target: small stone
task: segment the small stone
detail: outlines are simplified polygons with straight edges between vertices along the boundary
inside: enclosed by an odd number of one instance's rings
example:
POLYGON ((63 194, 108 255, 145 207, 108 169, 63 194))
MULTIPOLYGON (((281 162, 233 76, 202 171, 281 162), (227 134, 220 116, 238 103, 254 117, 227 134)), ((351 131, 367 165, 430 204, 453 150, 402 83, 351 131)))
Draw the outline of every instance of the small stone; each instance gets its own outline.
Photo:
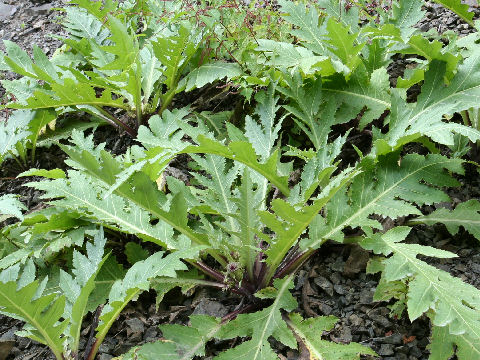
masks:
POLYGON ((10 353, 15 343, 13 340, 0 340, 0 360, 6 360, 10 353))
POLYGON ((98 360, 109 360, 113 359, 113 356, 108 354, 102 353, 98 355, 98 360))
POLYGON ((418 359, 422 357, 422 352, 417 346, 410 348, 410 352, 409 355, 412 356, 413 356, 418 359))
POLYGON ((373 291, 370 290, 372 289, 363 289, 360 293, 360 303, 364 304, 368 304, 372 303, 373 299, 373 291))
POLYGON ((355 314, 352 314, 348 319, 351 325, 354 326, 361 326, 364 322, 364 320, 362 318, 355 314))
POLYGON ((4 20, 11 16, 15 14, 17 10, 17 7, 10 5, 5 4, 2 2, 0 2, 0 20, 4 20))
POLYGON ((128 326, 132 332, 137 333, 137 332, 141 332, 143 333, 145 328, 144 325, 144 324, 140 319, 136 318, 130 318, 132 319, 127 319, 125 322, 128 326))
POLYGON ((353 339, 350 328, 346 326, 341 328, 339 336, 336 339, 346 344, 352 342, 353 339))
POLYGON ((366 266, 369 259, 369 252, 358 245, 354 245, 351 249, 349 257, 345 263, 344 270, 344 275, 348 277, 352 277, 366 269, 366 266))
POLYGON ((330 315, 332 313, 333 309, 332 307, 328 305, 323 303, 319 303, 318 306, 319 309, 322 314, 326 315, 330 315))
POLYGON ((334 289, 337 294, 342 295, 346 294, 346 290, 342 287, 344 286, 338 285, 334 285, 334 289))
POLYGON ((38 21, 33 24, 33 28, 36 29, 38 29, 42 27, 45 23, 45 21, 44 20, 40 20, 38 21))
POLYGON ((42 5, 30 8, 25 10, 25 14, 28 16, 32 16, 47 15, 50 10, 52 9, 52 5, 50 4, 44 4, 42 5))
POLYGON ((199 302, 194 311, 193 310, 193 315, 206 315, 218 317, 223 317, 228 313, 228 309, 224 305, 219 302, 210 300, 203 297, 199 302))
POLYGON ((371 314, 369 317, 376 323, 380 325, 385 328, 387 328, 391 326, 391 322, 384 316, 371 314))
POLYGON ((329 280, 322 276, 318 276, 314 278, 314 283, 327 293, 328 295, 333 296, 334 292, 334 287, 332 283, 329 280))
POLYGON ((342 272, 343 272, 345 263, 344 262, 340 257, 336 259, 336 260, 332 265, 331 263, 331 268, 333 271, 342 272))
POLYGON ((146 342, 150 342, 156 340, 158 335, 157 327, 155 326, 150 326, 152 327, 148 327, 144 334, 144 341, 146 342))
POLYGON ((330 277, 331 282, 334 284, 340 284, 342 279, 342 277, 338 272, 334 272, 330 277))
POLYGON ((393 334, 393 335, 380 338, 377 338, 376 341, 380 343, 389 344, 398 345, 402 344, 402 335, 398 333, 393 334))
POLYGON ((377 353, 379 354, 377 355, 386 356, 393 355, 394 353, 394 345, 390 344, 381 344, 380 348, 377 353))

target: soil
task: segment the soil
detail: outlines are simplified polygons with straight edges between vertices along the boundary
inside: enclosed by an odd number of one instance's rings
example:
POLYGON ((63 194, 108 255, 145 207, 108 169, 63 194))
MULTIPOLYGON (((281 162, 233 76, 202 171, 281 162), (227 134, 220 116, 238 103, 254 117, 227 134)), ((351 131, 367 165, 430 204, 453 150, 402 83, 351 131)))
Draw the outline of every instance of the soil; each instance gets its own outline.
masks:
MULTIPOLYGON (((377 275, 366 275, 365 269, 369 254, 357 246, 337 244, 329 241, 314 258, 309 260, 299 272, 294 293, 299 305, 297 310, 306 316, 333 315, 340 319, 332 332, 326 334, 331 340, 342 343, 354 341, 371 347, 385 360, 406 360, 427 359, 430 328, 428 319, 424 316, 411 323, 405 316, 399 319, 391 318, 387 302, 373 302, 373 295, 379 279, 377 275)), ((132 346, 159 339, 161 335, 158 325, 164 323, 187 324, 189 314, 206 314, 216 316, 223 316, 233 311, 241 299, 223 292, 201 289, 188 297, 176 292, 169 294, 159 309, 155 310, 153 293, 143 294, 137 302, 131 304, 121 315, 110 331, 100 349, 98 360, 108 360, 124 353, 132 346)), ((53 9, 65 5, 66 1, 60 0, 49 1, 5 0, 0 5, 0 38, 17 42, 23 48, 30 52, 35 43, 50 55, 62 44, 58 39, 52 38, 49 34, 62 35, 62 29, 59 23, 60 12, 53 9)), ((480 289, 480 243, 464 231, 452 237, 443 226, 415 226, 409 237, 408 241, 451 251, 459 256, 454 259, 428 260, 436 267, 445 270, 480 289)), ((0 360, 21 359, 54 359, 47 348, 29 339, 17 337, 14 333, 22 328, 22 322, 6 317, 0 317, 0 360)), ((441 32, 452 29, 463 36, 473 30, 459 20, 457 16, 439 5, 426 2, 427 16, 417 25, 424 31, 434 28, 441 32)), ((22 194, 21 199, 31 210, 40 204, 38 194, 22 185, 26 180, 9 178, 19 170, 12 161, 6 161, 0 171, 0 194, 11 193, 22 194)), ((449 191, 454 204, 473 198, 480 198, 479 176, 472 170, 459 179, 463 186, 449 191)), ((107 148, 115 153, 122 153, 133 142, 130 138, 108 128, 96 132, 97 141, 107 143, 107 148)), ((36 166, 43 168, 65 167, 63 163, 64 156, 58 147, 53 146, 47 149, 40 150, 36 166)), ((282 353, 281 359, 303 359, 305 355, 274 342, 275 347, 282 353)), ((406 63, 400 59, 389 68, 392 79, 403 73, 406 63)), ((205 359, 209 359, 221 349, 231 345, 226 342, 212 344, 205 359)), ((86 318, 81 348, 85 347, 90 329, 89 323, 91 319, 86 318)))

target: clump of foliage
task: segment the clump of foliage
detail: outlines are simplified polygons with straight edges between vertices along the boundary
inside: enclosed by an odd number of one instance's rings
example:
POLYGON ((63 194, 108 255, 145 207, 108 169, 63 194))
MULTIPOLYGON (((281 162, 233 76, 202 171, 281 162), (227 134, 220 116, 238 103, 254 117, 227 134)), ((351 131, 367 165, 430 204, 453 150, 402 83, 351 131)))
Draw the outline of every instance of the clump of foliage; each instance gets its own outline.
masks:
MULTIPOLYGON (((271 338, 294 350, 303 342, 313 359, 358 359, 361 354, 375 356, 372 350, 359 344, 335 344, 320 337, 338 321, 333 317, 303 319, 291 291, 297 270, 328 240, 344 243, 346 229, 357 229, 359 235, 350 240, 375 254, 367 271, 382 273, 375 300, 392 300, 392 316, 407 315, 412 321, 424 315, 431 319, 431 359, 448 359, 454 352, 461 360, 480 356, 480 290, 421 260, 418 256, 449 258, 457 256, 447 251, 405 242, 411 229, 401 225, 384 232, 381 218, 411 217, 411 223, 444 223, 453 234, 462 226, 478 238, 478 202, 472 199, 449 213, 446 209, 424 215, 423 206, 450 200, 444 188, 460 186, 456 177, 462 175, 466 144, 480 140, 480 131, 451 120, 454 114, 477 107, 480 84, 480 47, 474 38, 452 38, 447 46, 413 28, 423 15, 421 0, 405 0, 375 11, 361 6, 340 7, 336 0, 322 0, 315 4, 297 4, 285 0, 261 14, 280 16, 274 24, 282 29, 278 38, 268 38, 270 31, 248 28, 244 46, 224 48, 226 59, 201 65, 199 57, 205 30, 217 41, 240 25, 223 19, 223 9, 237 15, 244 5, 224 3, 221 11, 207 3, 199 15, 198 3, 184 9, 176 2, 158 4, 149 1, 92 3, 86 0, 67 10, 67 27, 73 36, 65 41, 71 49, 51 59, 28 61, 23 76, 42 81, 29 95, 8 107, 57 112, 81 110, 112 121, 111 107, 136 115, 136 145, 116 157, 81 131, 73 130, 69 144, 58 144, 68 156, 68 170, 29 170, 21 176, 43 176, 45 180, 28 183, 52 206, 27 214, 13 196, 0 198, 9 207, 3 213, 22 220, 1 230, 6 240, 0 244, 0 312, 28 322, 23 334, 48 345, 59 359, 79 359, 78 344, 82 319, 87 312, 96 311, 92 334, 83 358, 93 360, 111 325, 126 305, 144 291, 154 289, 159 303, 168 291, 179 286, 184 292, 198 286, 210 286, 239 295, 242 301, 237 310, 221 319, 207 316, 191 316, 190 326, 162 325, 163 340, 133 348, 123 359, 156 359, 167 354, 172 359, 189 359, 207 354, 209 340, 245 339, 239 345, 218 354, 219 359, 277 359, 271 338), (228 76, 253 105, 241 118, 223 113, 196 114, 188 107, 172 107, 172 98, 179 92, 228 76), (121 244, 132 266, 127 270, 111 255, 101 226, 110 233, 134 235, 159 250, 150 252, 135 243, 121 244), (419 57, 418 66, 391 85, 387 69, 396 53, 419 57), (168 164, 178 156, 190 156, 189 183, 165 174, 168 164), (350 163, 341 162, 342 152, 350 146, 352 131, 365 140, 350 163), (306 141, 298 147, 290 139, 292 124, 306 141), (420 83, 421 90, 415 101, 407 100, 407 90, 420 83), (424 155, 404 151, 411 142, 421 145, 424 155), (188 19, 201 17, 204 27, 196 28, 188 19), (84 33, 84 20, 95 34, 84 33)), ((27 60, 20 49, 9 43, 4 62, 13 68, 15 54, 27 60)), ((470 23, 472 19, 459 2, 446 3, 470 23)))

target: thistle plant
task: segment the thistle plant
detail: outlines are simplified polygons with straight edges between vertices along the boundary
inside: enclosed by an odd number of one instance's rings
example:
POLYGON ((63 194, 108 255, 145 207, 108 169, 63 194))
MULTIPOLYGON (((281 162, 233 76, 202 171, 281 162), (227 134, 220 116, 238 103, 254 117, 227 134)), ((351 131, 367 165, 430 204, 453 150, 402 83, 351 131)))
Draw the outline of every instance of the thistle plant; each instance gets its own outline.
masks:
MULTIPOLYGON (((424 213, 426 205, 451 201, 445 190, 460 185, 458 178, 465 173, 461 156, 440 153, 439 146, 453 146, 460 135, 472 141, 480 140, 479 130, 452 121, 452 115, 478 105, 480 78, 480 49, 477 45, 454 44, 465 51, 450 57, 438 42, 430 42, 412 27, 421 13, 421 1, 412 0, 396 3, 379 20, 360 26, 362 18, 358 8, 339 13, 336 1, 321 1, 318 8, 280 0, 280 12, 296 43, 261 39, 249 55, 262 54, 250 68, 262 69, 254 74, 231 75, 243 86, 260 85, 242 122, 204 122, 210 117, 192 112, 190 106, 160 110, 138 127, 135 145, 116 157, 82 131, 73 131, 69 144, 58 144, 67 155, 68 170, 29 170, 21 176, 42 176, 46 179, 27 184, 40 192, 50 207, 23 215, 20 208, 8 213, 23 216, 24 220, 1 230, 4 236, 14 240, 0 260, 0 311, 28 322, 26 335, 50 346, 58 359, 78 358, 79 329, 83 313, 97 309, 92 336, 83 358, 93 360, 112 323, 128 303, 150 288, 156 291, 158 304, 175 287, 184 291, 204 285, 238 295, 238 308, 222 318, 192 314, 189 326, 161 324, 163 339, 131 349, 122 359, 156 359, 167 354, 170 359, 190 359, 210 354, 209 341, 240 338, 244 341, 215 355, 218 359, 278 359, 272 338, 293 350, 304 344, 312 359, 359 359, 361 354, 375 356, 374 350, 356 343, 338 344, 322 339, 322 332, 331 330, 338 319, 331 317, 303 318, 292 292, 297 271, 328 241, 355 243, 374 254, 367 271, 381 273, 375 299, 393 301, 393 316, 406 315, 412 321, 424 315, 431 320, 431 359, 447 359, 454 353, 462 360, 480 355, 480 291, 418 257, 455 258, 455 253, 407 242, 411 227, 398 225, 385 232, 380 219, 408 217, 407 224, 443 222, 452 234, 462 227, 479 239, 477 200, 459 204, 456 209, 424 213), (411 54, 420 48, 427 55, 415 75, 392 87, 386 68, 396 53, 411 54), (149 251, 136 244, 140 256, 132 257, 130 247, 121 242, 132 264, 126 271, 113 254, 103 255, 109 247, 99 226, 107 230, 107 236, 135 235, 140 242, 150 242, 149 251), (48 280, 34 280, 35 263, 40 270, 48 249, 55 249, 47 260, 54 261, 62 249, 73 257, 71 271, 61 270, 59 283, 44 287, 48 280), (168 164, 180 157, 188 158, 188 181, 167 175, 168 164), (406 88, 423 80, 416 102, 407 102, 406 88), (301 146, 293 146, 288 136, 293 125, 305 140, 301 146), (406 152, 406 145, 413 143, 423 145, 425 155, 406 152), (356 157, 342 162, 342 152, 349 147, 355 149, 356 157), (351 143, 353 131, 363 139, 362 150, 351 143), (12 298, 23 300, 21 309, 11 308, 12 298), (357 229, 356 237, 347 237, 345 229, 357 229), (70 321, 64 320, 78 308, 82 310, 70 321), (259 74, 270 74, 267 80, 254 77, 259 74), (81 271, 88 261, 88 275, 81 271)), ((123 57, 114 52, 107 70, 116 71, 123 57)), ((129 103, 123 90, 135 88, 134 80, 119 92, 122 107, 129 103)), ((121 76, 135 78, 136 65, 121 76)), ((170 97, 168 85, 158 104, 170 97)), ((114 27, 122 28, 123 24, 106 16, 114 27)), ((116 74, 116 82, 125 79, 116 74)))

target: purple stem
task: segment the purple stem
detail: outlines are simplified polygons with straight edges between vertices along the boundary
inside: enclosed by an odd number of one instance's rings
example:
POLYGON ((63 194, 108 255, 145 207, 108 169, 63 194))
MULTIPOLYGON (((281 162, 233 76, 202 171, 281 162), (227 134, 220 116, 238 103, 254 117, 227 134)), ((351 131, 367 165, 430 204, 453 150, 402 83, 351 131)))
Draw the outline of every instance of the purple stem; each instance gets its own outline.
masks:
MULTIPOLYGON (((199 261, 192 264, 197 267, 200 270, 209 276, 215 279, 221 283, 227 285, 226 282, 226 278, 224 275, 217 271, 211 268, 202 262, 199 261)), ((233 286, 231 289, 231 291, 237 294, 245 296, 249 298, 251 294, 248 290, 243 287, 233 286)))
POLYGON ((282 278, 289 273, 291 273, 297 271, 299 267, 303 265, 303 264, 309 257, 315 253, 315 251, 305 251, 303 252, 297 253, 295 257, 294 257, 280 269, 279 269, 273 277, 274 279, 277 278, 282 278))

